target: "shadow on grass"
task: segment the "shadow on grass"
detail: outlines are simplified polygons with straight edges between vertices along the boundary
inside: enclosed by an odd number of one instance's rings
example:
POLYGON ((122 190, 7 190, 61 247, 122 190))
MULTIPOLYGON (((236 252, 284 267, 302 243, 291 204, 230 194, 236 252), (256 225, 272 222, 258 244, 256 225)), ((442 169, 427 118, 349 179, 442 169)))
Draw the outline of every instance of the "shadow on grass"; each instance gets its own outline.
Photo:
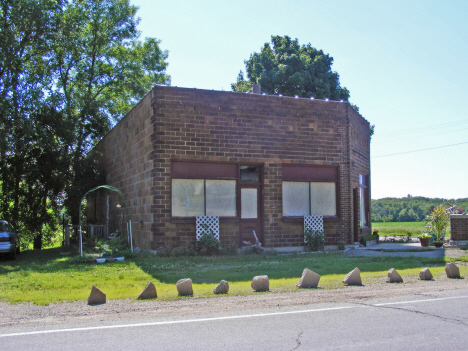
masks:
POLYGON ((51 248, 40 250, 27 250, 20 253, 15 260, 11 260, 4 256, 0 256, 0 274, 4 274, 12 272, 45 272, 49 273, 57 271, 63 271, 68 265, 72 265, 68 262, 74 257, 76 257, 77 253, 75 249, 70 247, 60 247, 56 248, 51 248))
MULTIPOLYGON (((443 266, 446 262, 445 257, 438 258, 418 257, 393 257, 389 256, 381 257, 370 256, 364 257, 351 256, 338 252, 331 253, 319 253, 255 255, 212 256, 206 257, 173 257, 165 258, 146 253, 142 253, 134 258, 127 258, 121 263, 106 263, 104 266, 115 265, 116 269, 134 264, 154 279, 164 283, 172 284, 183 278, 191 278, 194 283, 215 283, 223 279, 231 282, 242 281, 250 281, 255 275, 268 275, 270 279, 278 279, 299 278, 304 268, 308 268, 321 275, 340 275, 344 276, 357 266, 362 272, 373 272, 388 271, 391 267, 398 270, 431 266, 443 266)), ((22 252, 14 262, 0 257, 0 275, 16 272, 26 275, 30 272, 45 273, 83 271, 95 269, 95 264, 87 263, 72 263, 72 259, 78 255, 77 251, 72 248, 53 248, 44 250, 28 251, 22 252)))
POLYGON ((153 277, 164 283, 173 283, 182 278, 190 278, 196 283, 213 283, 218 282, 222 279, 232 282, 241 281, 250 281, 255 275, 268 275, 270 279, 278 279, 299 278, 304 268, 308 268, 321 275, 340 275, 344 276, 352 270, 357 267, 363 272, 375 272, 388 271, 391 267, 399 270, 413 268, 423 268, 427 266, 445 266, 445 258, 411 257, 355 257, 346 255, 342 253, 308 253, 306 254, 274 255, 248 255, 200 257, 157 258, 144 260, 140 257, 134 261, 141 269, 153 277))

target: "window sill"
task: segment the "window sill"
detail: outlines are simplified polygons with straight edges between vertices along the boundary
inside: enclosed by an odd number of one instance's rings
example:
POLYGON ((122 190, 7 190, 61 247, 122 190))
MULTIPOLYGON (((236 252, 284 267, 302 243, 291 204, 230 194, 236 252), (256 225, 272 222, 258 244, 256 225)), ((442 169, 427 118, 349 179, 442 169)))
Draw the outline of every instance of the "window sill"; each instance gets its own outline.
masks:
MULTIPOLYGON (((301 224, 304 220, 304 217, 302 216, 296 217, 287 216, 283 217, 283 222, 288 223, 296 223, 301 222, 301 224)), ((340 220, 341 219, 337 216, 324 216, 323 218, 324 222, 335 222, 340 220)))
MULTIPOLYGON (((182 223, 196 223, 196 218, 194 217, 186 217, 188 218, 180 217, 174 217, 172 218, 171 219, 171 223, 179 224, 182 223)), ((219 217, 220 223, 235 223, 239 222, 239 218, 235 217, 219 217)))

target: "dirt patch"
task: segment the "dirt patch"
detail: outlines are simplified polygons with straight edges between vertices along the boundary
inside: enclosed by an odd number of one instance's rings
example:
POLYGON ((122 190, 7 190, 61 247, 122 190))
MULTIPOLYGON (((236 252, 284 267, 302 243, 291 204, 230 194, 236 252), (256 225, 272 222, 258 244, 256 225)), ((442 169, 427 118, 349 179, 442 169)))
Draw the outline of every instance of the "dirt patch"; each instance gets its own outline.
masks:
POLYGON ((0 303, 0 327, 19 325, 34 325, 49 326, 58 325, 69 322, 86 322, 103 320, 110 323, 125 319, 190 315, 194 316, 208 313, 224 311, 245 311, 282 306, 299 306, 317 303, 338 302, 362 302, 368 299, 384 298, 420 294, 426 294, 431 292, 464 289, 468 289, 468 279, 449 279, 445 277, 437 277, 436 281, 422 281, 410 279, 405 283, 397 284, 383 284, 378 282, 364 286, 330 290, 320 289, 307 289, 286 293, 265 293, 243 296, 231 296, 227 295, 210 298, 184 298, 168 301, 153 300, 149 301, 140 301, 128 299, 120 300, 109 300, 107 304, 96 306, 88 306, 85 301, 53 304, 46 306, 38 306, 31 304, 16 304, 0 303))

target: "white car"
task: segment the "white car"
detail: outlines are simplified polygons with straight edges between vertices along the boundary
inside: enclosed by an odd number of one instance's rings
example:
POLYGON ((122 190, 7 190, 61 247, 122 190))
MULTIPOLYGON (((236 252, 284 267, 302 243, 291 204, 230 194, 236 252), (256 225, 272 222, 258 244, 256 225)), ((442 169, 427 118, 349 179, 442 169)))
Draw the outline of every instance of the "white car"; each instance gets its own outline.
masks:
POLYGON ((18 231, 14 229, 7 221, 0 220, 0 254, 6 254, 12 259, 16 259, 17 254, 20 252, 20 244, 19 239, 17 235, 18 231))

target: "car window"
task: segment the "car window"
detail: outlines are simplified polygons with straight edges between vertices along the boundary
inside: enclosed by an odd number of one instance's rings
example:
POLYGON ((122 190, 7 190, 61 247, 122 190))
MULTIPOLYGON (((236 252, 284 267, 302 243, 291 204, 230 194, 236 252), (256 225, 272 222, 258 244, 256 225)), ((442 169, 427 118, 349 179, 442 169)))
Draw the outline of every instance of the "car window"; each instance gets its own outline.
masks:
POLYGON ((10 230, 10 229, 8 224, 4 222, 0 222, 0 232, 9 232, 10 230))

